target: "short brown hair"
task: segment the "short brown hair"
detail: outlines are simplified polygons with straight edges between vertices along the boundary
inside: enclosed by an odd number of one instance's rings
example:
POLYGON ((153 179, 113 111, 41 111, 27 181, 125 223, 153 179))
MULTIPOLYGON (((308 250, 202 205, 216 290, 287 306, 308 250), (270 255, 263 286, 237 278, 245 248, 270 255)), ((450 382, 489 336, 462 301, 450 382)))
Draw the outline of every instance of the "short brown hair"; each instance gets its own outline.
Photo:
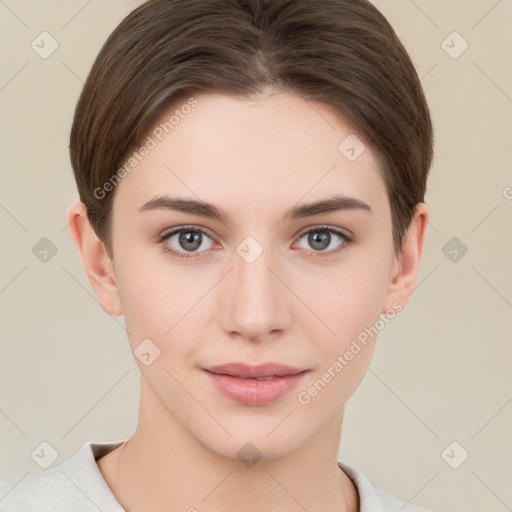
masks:
POLYGON ((433 127, 421 84, 410 57, 385 17, 368 0, 148 0, 129 14, 110 35, 93 64, 76 107, 70 138, 70 157, 81 201, 85 204, 90 222, 109 255, 113 255, 111 224, 113 191, 99 198, 97 192, 123 164, 133 150, 140 146, 157 119, 168 109, 194 94, 216 92, 249 98, 268 89, 295 92, 305 99, 323 102, 339 115, 378 156, 391 208, 395 252, 401 249, 404 236, 414 215, 417 203, 424 201, 427 177, 433 159, 433 127))

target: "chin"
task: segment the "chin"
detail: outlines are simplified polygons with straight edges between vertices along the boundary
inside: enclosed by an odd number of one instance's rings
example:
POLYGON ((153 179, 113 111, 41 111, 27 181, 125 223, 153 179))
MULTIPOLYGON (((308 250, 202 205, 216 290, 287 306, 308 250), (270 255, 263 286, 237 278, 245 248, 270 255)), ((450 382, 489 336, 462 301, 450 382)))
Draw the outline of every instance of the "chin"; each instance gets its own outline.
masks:
POLYGON ((270 461, 285 457, 298 448, 302 443, 306 442, 306 438, 302 439, 305 428, 299 428, 298 424, 293 429, 291 424, 277 426, 287 414, 277 417, 267 418, 258 425, 258 420, 245 418, 244 422, 240 420, 233 424, 224 423, 232 438, 220 427, 214 435, 210 431, 198 432, 198 440, 209 449, 219 455, 231 459, 236 459, 242 462, 246 461, 247 466, 251 467, 251 461, 270 461))

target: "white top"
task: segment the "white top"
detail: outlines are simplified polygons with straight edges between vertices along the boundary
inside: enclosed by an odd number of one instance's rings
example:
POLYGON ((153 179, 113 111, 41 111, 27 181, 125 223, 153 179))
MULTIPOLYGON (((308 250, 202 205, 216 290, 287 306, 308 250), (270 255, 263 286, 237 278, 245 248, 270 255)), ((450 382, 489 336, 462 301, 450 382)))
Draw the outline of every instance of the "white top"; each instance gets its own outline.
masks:
MULTIPOLYGON (((98 467, 96 460, 119 446, 123 441, 116 442, 87 442, 76 453, 55 466, 35 473, 29 473, 21 479, 13 479, 0 483, 0 512, 125 512, 112 493, 98 467)), ((373 486, 361 472, 338 461, 339 465, 353 482, 359 494, 360 512, 428 512, 426 509, 408 504, 373 486)))

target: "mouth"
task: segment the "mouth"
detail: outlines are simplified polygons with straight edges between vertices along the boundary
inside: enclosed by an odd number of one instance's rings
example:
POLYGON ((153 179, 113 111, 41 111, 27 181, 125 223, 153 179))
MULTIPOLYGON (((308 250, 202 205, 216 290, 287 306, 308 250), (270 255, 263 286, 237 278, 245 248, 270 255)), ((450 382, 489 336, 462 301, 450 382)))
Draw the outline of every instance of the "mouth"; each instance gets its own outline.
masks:
POLYGON ((226 396, 243 405, 256 406, 262 406, 267 405, 286 395, 298 385, 300 381, 310 370, 293 367, 276 363, 268 363, 256 366, 251 366, 240 363, 232 363, 203 369, 216 388, 226 396))
POLYGON ((207 371, 219 375, 225 375, 235 377, 242 379, 267 380, 294 375, 307 371, 307 369, 294 367, 274 362, 266 363, 254 366, 251 366, 244 363, 235 362, 207 368, 204 369, 207 371))

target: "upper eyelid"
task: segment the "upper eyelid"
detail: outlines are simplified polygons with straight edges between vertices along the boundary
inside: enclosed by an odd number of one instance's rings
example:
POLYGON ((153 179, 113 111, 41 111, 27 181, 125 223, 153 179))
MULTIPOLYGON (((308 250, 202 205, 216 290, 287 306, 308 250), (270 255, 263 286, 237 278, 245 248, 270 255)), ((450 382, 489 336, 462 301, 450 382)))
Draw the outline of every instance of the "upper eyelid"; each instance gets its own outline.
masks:
POLYGON ((299 235, 303 235, 311 231, 315 231, 316 230, 321 231, 321 230, 338 232, 344 235, 345 236, 350 237, 354 236, 349 232, 347 233, 345 228, 340 228, 335 226, 327 225, 314 225, 309 227, 303 228, 304 229, 298 231, 296 236, 299 235))
MULTIPOLYGON (((216 239, 209 229, 198 225, 184 225, 164 230, 160 236, 164 237, 165 236, 167 237, 179 232, 188 230, 193 231, 197 231, 202 232, 211 238, 216 239)), ((346 229, 328 225, 313 225, 302 229, 297 232, 294 236, 303 235, 310 231, 319 230, 327 230, 339 232, 343 234, 348 237, 353 235, 350 233, 345 233, 346 229)))
POLYGON ((180 226, 172 228, 169 228, 163 231, 161 235, 158 235, 162 238, 167 238, 173 235, 187 230, 192 231, 196 231, 201 232, 205 234, 213 240, 217 241, 215 236, 208 229, 201 226, 191 225, 183 225, 185 226, 180 226))

